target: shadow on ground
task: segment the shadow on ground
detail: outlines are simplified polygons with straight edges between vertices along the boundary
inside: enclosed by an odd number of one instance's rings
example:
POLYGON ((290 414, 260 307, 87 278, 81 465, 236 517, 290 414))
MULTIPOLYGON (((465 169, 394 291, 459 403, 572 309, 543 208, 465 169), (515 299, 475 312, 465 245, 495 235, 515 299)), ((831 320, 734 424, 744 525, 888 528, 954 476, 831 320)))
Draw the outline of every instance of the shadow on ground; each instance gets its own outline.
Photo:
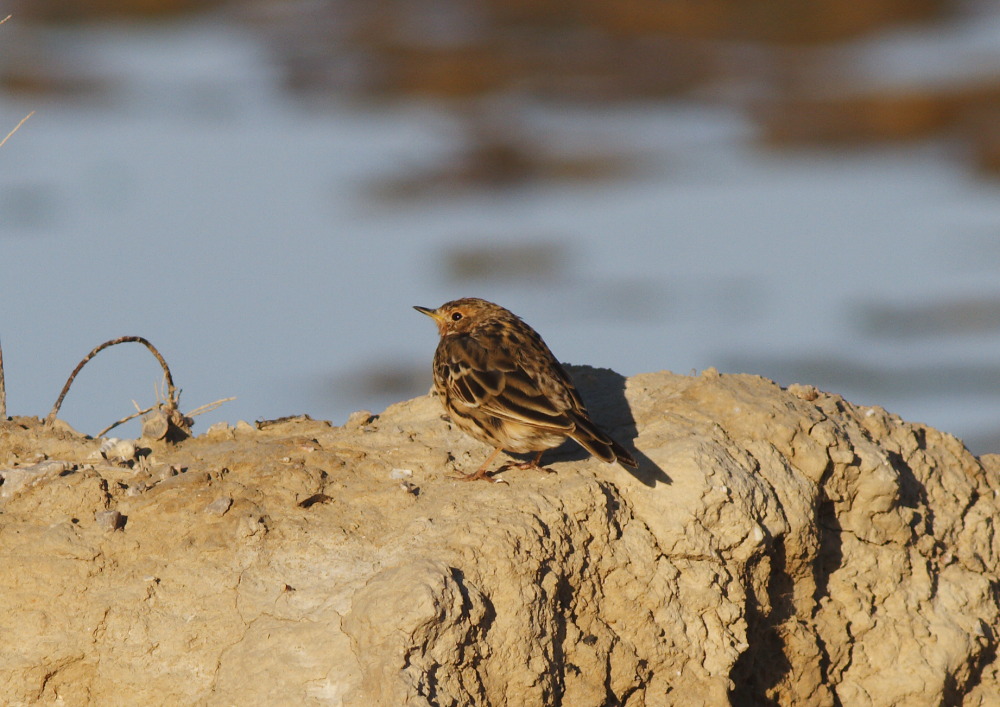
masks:
MULTIPOLYGON (((612 370, 583 366, 566 365, 566 367, 594 421, 611 436, 628 449, 638 463, 638 469, 624 467, 632 476, 645 485, 652 488, 659 484, 669 484, 673 481, 666 472, 648 457, 634 447, 634 441, 638 435, 637 426, 625 395, 626 377, 612 370)), ((550 459, 573 460, 586 458, 588 453, 570 440, 552 452, 550 459)))

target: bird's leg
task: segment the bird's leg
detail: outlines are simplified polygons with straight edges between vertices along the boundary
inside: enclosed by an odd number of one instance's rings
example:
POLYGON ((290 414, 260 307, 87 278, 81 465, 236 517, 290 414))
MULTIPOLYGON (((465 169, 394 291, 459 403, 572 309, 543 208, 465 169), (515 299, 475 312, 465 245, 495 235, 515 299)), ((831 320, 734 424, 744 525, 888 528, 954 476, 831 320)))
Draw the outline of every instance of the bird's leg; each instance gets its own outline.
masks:
POLYGON ((453 478, 464 481, 485 480, 489 480, 488 469, 491 464, 496 457, 503 449, 498 446, 480 467, 476 472, 467 475, 461 474, 456 474, 453 478))
POLYGON ((540 460, 545 450, 541 450, 531 461, 513 465, 517 469, 536 469, 550 473, 554 473, 549 469, 540 465, 540 460))

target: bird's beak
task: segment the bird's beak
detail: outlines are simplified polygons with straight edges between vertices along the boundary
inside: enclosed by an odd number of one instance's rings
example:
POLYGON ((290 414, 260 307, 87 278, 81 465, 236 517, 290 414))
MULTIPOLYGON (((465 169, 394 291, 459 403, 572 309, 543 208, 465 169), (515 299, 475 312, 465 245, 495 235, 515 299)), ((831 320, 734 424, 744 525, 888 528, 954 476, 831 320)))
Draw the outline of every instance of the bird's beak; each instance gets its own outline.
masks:
POLYGON ((420 306, 413 306, 415 310, 433 318, 437 322, 441 323, 441 315, 438 314, 436 310, 420 306))

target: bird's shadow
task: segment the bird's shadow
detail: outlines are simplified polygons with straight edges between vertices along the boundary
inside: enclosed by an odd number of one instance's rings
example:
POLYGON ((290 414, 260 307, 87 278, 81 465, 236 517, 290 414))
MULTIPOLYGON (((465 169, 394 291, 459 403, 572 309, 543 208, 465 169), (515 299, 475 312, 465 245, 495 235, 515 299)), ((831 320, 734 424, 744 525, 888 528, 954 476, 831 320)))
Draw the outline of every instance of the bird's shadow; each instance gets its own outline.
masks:
MULTIPOLYGON (((638 435, 637 426, 625 395, 626 377, 612 370, 585 366, 564 365, 570 375, 595 423, 629 450, 638 464, 636 469, 622 467, 645 486, 652 488, 658 483, 670 485, 673 480, 664 470, 647 456, 635 448, 634 441, 638 435)), ((589 453, 573 441, 568 441, 546 454, 550 461, 558 460, 562 461, 581 460, 588 457, 589 453)))

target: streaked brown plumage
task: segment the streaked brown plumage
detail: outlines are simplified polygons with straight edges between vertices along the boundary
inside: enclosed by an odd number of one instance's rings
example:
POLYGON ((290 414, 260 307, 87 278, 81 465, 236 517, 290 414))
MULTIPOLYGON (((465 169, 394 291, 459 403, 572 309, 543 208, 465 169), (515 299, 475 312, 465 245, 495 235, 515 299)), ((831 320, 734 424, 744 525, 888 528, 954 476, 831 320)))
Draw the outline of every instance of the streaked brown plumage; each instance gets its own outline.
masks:
POLYGON ((445 303, 436 309, 413 307, 435 320, 441 337, 434 356, 433 375, 435 388, 454 423, 473 438, 493 446, 495 450, 477 471, 461 478, 471 480, 488 479, 488 468, 501 449, 519 453, 538 452, 533 461, 518 466, 522 468, 538 468, 543 451, 560 445, 568 436, 601 460, 633 467, 638 465, 628 452, 593 423, 569 376, 536 331, 504 307, 477 298, 464 298, 445 303))

